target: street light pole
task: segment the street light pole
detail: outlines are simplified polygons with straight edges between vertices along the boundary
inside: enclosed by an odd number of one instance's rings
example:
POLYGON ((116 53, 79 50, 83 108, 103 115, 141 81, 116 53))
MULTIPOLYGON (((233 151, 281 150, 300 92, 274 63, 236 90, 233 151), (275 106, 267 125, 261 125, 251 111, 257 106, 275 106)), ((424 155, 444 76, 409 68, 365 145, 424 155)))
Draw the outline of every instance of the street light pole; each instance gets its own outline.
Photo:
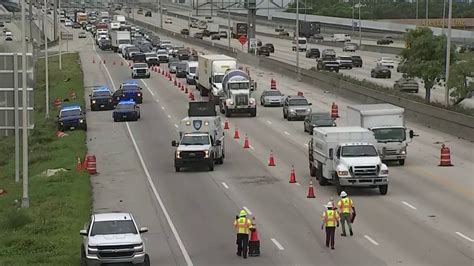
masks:
POLYGON ((363 45, 362 44, 362 36, 361 38, 362 33, 360 32, 362 32, 361 27, 362 29, 361 24, 361 4, 360 0, 359 0, 358 9, 359 15, 358 13, 359 17, 359 46, 363 45))
POLYGON ((426 6, 425 5, 426 10, 425 11, 426 15, 426 19, 430 18, 429 17, 429 0, 425 0, 426 6))
POLYGON ((163 16, 162 1, 160 0, 159 1, 160 17, 160 28, 164 29, 163 28, 163 16))
MULTIPOLYGON (((45 117, 49 119, 49 66, 48 59, 49 61, 48 52, 48 39, 46 33, 46 26, 45 28, 46 22, 46 17, 47 15, 46 10, 43 14, 43 27, 45 51, 45 102, 45 117)), ((45 7, 47 3, 47 0, 44 0, 45 7)))
MULTIPOLYGON (((60 16, 58 16, 57 27, 57 29, 58 33, 57 33, 59 40, 59 70, 62 70, 62 42, 60 26, 60 16)), ((58 9, 61 10, 61 0, 58 0, 58 9)))
POLYGON ((352 0, 352 22, 351 20, 352 26, 352 36, 354 36, 355 27, 354 23, 355 11, 354 1, 356 0, 352 0))
POLYGON ((416 18, 415 16, 416 20, 418 20, 419 10, 419 0, 416 0, 416 18))
POLYGON ((228 46, 230 50, 231 47, 231 39, 232 35, 231 30, 231 22, 230 9, 230 5, 227 9, 228 13, 228 37, 227 35, 228 42, 228 46))
POLYGON ((26 0, 21 0, 21 16, 22 24, 21 22, 22 36, 22 138, 23 160, 23 194, 21 206, 23 208, 29 208, 28 176, 28 120, 27 85, 27 81, 26 74, 27 76, 26 43, 26 31, 25 33, 26 23, 25 12, 26 0))
POLYGON ((443 12, 442 27, 442 33, 444 36, 445 32, 445 28, 446 16, 445 12, 446 14, 446 0, 444 0, 443 3, 443 12))
POLYGON ((447 108, 450 104, 449 97, 449 88, 448 84, 449 80, 450 60, 451 44, 451 37, 452 17, 452 0, 449 0, 448 19, 448 32, 446 50, 446 63, 445 84, 445 103, 447 108))
POLYGON ((300 48, 299 43, 299 0, 296 0, 296 24, 295 39, 294 37, 296 44, 296 60, 297 76, 297 80, 300 81, 301 81, 301 76, 299 62, 299 52, 300 48))

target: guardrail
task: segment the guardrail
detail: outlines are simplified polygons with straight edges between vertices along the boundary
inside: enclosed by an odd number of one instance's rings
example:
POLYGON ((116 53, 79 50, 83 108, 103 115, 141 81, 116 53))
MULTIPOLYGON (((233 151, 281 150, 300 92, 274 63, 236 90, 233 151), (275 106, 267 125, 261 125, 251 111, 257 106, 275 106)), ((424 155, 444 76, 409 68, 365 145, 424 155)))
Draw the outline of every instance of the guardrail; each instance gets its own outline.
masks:
MULTIPOLYGON (((324 72, 312 71, 314 70, 301 69, 302 81, 309 84, 313 84, 318 87, 327 90, 363 103, 390 103, 405 108, 406 119, 442 131, 467 140, 474 141, 474 117, 419 102, 373 89, 368 88, 331 76, 324 72)), ((128 19, 133 23, 143 28, 178 39, 184 42, 204 47, 211 50, 234 57, 240 62, 269 69, 274 72, 287 76, 294 77, 297 71, 296 67, 292 65, 270 58, 260 57, 254 56, 223 45, 211 43, 207 41, 181 35, 178 33, 163 29, 141 21, 128 19)))

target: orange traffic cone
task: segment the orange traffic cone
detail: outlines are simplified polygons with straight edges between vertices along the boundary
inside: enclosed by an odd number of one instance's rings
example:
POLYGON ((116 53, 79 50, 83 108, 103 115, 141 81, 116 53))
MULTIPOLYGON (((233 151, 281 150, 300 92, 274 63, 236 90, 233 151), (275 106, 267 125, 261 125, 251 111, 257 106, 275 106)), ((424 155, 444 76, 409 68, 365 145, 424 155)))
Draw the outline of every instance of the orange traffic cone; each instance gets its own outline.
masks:
POLYGON ((257 230, 255 218, 253 216, 252 223, 253 229, 252 227, 248 246, 249 244, 248 255, 249 256, 253 257, 260 256, 260 243, 257 230))
POLYGON ((250 148, 249 141, 247 135, 247 133, 245 136, 243 148, 246 149, 250 148))
POLYGON ((77 172, 81 171, 82 167, 81 161, 79 155, 77 158, 76 168, 75 166, 77 172))
POLYGON ((186 95, 188 93, 188 89, 186 85, 185 90, 186 95))
POLYGON ((268 166, 276 166, 274 158, 273 152, 271 149, 269 160, 268 166))
POLYGON ((82 169, 86 169, 87 167, 88 160, 87 159, 87 154, 84 158, 82 165, 82 169))
POLYGON ((189 98, 192 102, 193 101, 195 100, 194 95, 192 92, 189 92, 189 98))
POLYGON ((291 170, 289 183, 296 183, 296 178, 294 166, 292 164, 292 168, 291 170))
POLYGON ((439 166, 453 166, 451 162, 450 149, 443 144, 442 144, 440 152, 440 162, 439 166))
POLYGON ((240 138, 238 128, 236 127, 234 131, 234 139, 239 139, 240 138))
POLYGON ((104 58, 103 60, 103 64, 106 64, 106 60, 104 58))
POLYGON ((175 86, 179 85, 177 83, 177 79, 175 77, 174 82, 174 86, 175 86))
POLYGON ((335 120, 337 118, 339 118, 338 111, 338 105, 334 102, 333 101, 331 108, 331 117, 335 120))
POLYGON ((225 119, 224 125, 224 129, 229 129, 229 124, 227 119, 225 119))
POLYGON ((308 191, 307 198, 315 198, 314 188, 312 182, 312 180, 310 180, 309 187, 308 191))

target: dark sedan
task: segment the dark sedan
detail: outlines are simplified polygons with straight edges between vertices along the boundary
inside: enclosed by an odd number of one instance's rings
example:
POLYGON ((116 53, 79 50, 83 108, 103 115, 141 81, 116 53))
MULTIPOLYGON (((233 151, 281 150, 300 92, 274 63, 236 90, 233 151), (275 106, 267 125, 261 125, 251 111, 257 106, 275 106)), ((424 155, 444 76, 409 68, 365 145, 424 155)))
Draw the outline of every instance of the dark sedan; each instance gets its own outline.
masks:
POLYGON ((335 127, 336 125, 335 121, 332 119, 330 113, 312 113, 304 118, 304 132, 309 132, 312 136, 313 132, 314 127, 335 127))
POLYGON ((270 52, 270 53, 274 53, 275 51, 274 45, 271 43, 266 43, 265 46, 269 48, 270 52))
POLYGON ((391 78, 391 72, 389 68, 385 66, 379 65, 377 66, 371 70, 371 77, 374 78, 391 78))
POLYGON ((320 58, 320 53, 319 49, 315 48, 311 48, 306 51, 306 58, 320 58))
POLYGON ((266 46, 261 46, 257 48, 257 55, 261 55, 270 56, 270 49, 266 46))
POLYGON ((190 33, 188 29, 183 29, 179 32, 183 35, 187 35, 188 37, 190 33))

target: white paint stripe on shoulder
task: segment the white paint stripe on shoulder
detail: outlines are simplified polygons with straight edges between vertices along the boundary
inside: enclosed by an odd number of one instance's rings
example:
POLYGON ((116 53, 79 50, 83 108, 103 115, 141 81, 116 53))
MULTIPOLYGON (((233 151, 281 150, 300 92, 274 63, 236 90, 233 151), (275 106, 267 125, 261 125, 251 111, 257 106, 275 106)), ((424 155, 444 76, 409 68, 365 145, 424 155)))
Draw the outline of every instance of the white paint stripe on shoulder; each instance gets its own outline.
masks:
POLYGON ((250 149, 255 150, 255 148, 253 146, 249 145, 250 149))
POLYGON ((253 213, 245 206, 241 207, 250 215, 253 215, 253 213))
POLYGON ((289 132, 285 131, 283 133, 289 136, 291 134, 289 132))
POLYGON ((154 92, 150 89, 147 83, 142 79, 141 82, 142 80, 142 82, 153 97, 155 96, 154 92))
POLYGON ((266 121, 266 122, 271 125, 273 123, 269 120, 266 121))
POLYGON ((468 240, 470 242, 474 242, 474 239, 472 239, 465 235, 460 232, 455 232, 457 235, 465 239, 466 240, 468 240))
POLYGON ((284 249, 284 248, 275 238, 271 238, 271 240, 280 251, 283 251, 284 249))
POLYGON ((178 128, 178 125, 176 124, 173 125, 177 128, 178 128))
POLYGON ((402 204, 403 204, 414 210, 418 209, 417 208, 407 202, 403 201, 402 200, 402 204))
POLYGON ((379 246, 379 243, 377 242, 369 236, 368 235, 364 235, 365 238, 374 245, 379 246))
POLYGON ((168 118, 171 118, 171 115, 167 115, 168 118))
POLYGON ((229 189, 229 186, 224 182, 220 183, 222 184, 224 188, 229 189))

